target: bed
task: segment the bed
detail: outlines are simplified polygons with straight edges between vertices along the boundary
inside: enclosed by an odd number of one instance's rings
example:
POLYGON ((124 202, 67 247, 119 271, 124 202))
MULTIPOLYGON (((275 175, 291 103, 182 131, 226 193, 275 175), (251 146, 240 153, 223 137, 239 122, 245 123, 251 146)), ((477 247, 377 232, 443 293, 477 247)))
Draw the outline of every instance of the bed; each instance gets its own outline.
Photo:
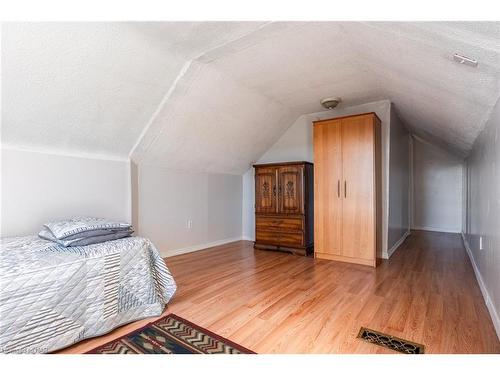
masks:
POLYGON ((160 315, 176 290, 176 284, 164 261, 150 241, 140 237, 131 237, 84 246, 66 247, 34 236, 2 238, 0 253, 0 353, 46 353, 69 346, 84 339, 102 335, 123 324, 148 317, 160 315))

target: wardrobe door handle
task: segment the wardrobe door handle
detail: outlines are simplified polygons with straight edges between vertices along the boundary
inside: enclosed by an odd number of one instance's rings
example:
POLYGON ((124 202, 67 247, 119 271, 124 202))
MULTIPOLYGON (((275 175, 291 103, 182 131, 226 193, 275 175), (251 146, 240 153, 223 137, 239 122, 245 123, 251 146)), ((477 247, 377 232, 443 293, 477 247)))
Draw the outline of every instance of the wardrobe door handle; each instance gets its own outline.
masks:
POLYGON ((340 199, 340 180, 338 180, 338 190, 337 188, 338 192, 338 196, 340 199))
POLYGON ((344 194, 346 199, 347 196, 347 184, 345 179, 344 184, 344 194))

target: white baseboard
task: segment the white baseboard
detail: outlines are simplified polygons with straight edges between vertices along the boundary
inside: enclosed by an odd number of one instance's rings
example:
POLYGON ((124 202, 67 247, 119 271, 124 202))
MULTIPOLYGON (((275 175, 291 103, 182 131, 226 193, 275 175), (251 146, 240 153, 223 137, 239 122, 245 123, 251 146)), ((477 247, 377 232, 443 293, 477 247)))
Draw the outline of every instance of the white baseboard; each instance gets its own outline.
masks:
POLYGON ((256 239, 251 237, 245 236, 244 237, 243 235, 242 240, 249 241, 250 241, 254 242, 255 240, 256 239))
POLYGON ((428 227, 418 227, 414 226, 410 229, 415 230, 431 231, 435 232, 452 233, 460 233, 460 230, 444 229, 440 228, 428 227))
POLYGON ((463 232, 461 232, 463 243, 470 260, 473 267, 474 272, 487 307, 494 325, 498 337, 500 340, 500 319, 495 307, 493 304, 481 274, 473 256, 471 248, 463 232))
POLYGON ((403 235, 389 250, 385 251, 382 252, 382 258, 385 259, 389 259, 392 255, 397 249, 411 233, 410 230, 407 230, 403 235))
POLYGON ((163 257, 169 257, 188 253, 207 249, 208 248, 225 244, 242 240, 242 237, 232 237, 234 238, 229 238, 208 243, 200 244, 187 247, 173 250, 160 251, 160 255, 163 257))

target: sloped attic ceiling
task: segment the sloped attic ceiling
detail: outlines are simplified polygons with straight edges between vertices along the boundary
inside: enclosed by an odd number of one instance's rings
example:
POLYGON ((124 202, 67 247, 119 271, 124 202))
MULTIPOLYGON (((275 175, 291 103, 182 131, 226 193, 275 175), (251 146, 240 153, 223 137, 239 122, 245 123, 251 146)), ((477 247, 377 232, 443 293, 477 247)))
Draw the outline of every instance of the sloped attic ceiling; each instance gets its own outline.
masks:
POLYGON ((321 110, 319 99, 326 96, 341 95, 344 106, 389 98, 411 131, 425 139, 440 143, 462 155, 467 154, 500 94, 500 23, 420 23, 294 22, 290 23, 131 23, 111 24, 8 24, 3 31, 3 114, 3 142, 11 144, 102 153, 123 156, 130 154, 134 161, 173 168, 226 173, 241 173, 276 141, 297 116, 321 110), (457 64, 451 59, 455 51, 477 59, 480 65, 476 68, 457 64))
POLYGON ((256 30, 262 23, 230 23, 226 22, 186 23, 139 23, 130 22, 126 23, 2 23, 2 143, 44 150, 96 154, 121 158, 127 158, 143 129, 186 62, 207 50, 256 30))

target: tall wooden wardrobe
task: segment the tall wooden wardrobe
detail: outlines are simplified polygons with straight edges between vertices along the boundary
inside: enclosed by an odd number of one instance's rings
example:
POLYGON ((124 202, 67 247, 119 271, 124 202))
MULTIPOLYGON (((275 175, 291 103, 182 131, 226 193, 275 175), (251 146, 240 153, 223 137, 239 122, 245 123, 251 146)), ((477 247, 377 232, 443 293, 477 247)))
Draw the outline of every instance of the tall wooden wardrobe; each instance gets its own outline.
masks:
POLYGON ((381 136, 380 121, 374 112, 359 115, 323 120, 314 122, 314 249, 316 258, 335 260, 361 264, 375 267, 380 256, 381 236, 381 136))

